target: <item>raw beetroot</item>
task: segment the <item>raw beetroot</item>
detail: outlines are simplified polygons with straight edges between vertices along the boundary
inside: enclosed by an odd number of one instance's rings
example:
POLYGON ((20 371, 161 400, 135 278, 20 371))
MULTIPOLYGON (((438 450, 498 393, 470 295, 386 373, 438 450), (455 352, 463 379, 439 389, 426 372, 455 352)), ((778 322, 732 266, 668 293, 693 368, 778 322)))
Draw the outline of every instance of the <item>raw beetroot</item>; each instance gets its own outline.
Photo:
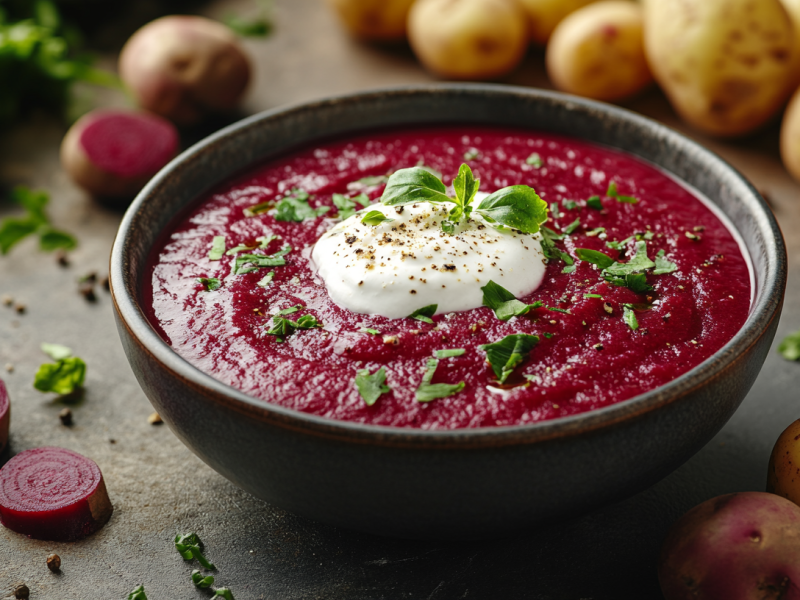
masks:
POLYGON ((0 379, 0 453, 4 450, 7 444, 10 424, 10 404, 6 387, 3 381, 0 379))
POLYGON ((145 183, 174 157, 179 147, 179 136, 175 127, 168 121, 156 115, 141 111, 125 110, 95 110, 82 117, 70 129, 62 142, 61 151, 61 161, 64 168, 78 185, 95 195, 107 197, 129 197, 135 195, 145 183))
POLYGON ((674 524, 663 545, 658 572, 662 591, 667 600, 800 600, 800 507, 777 495, 760 492, 745 492, 712 498, 690 510, 674 524))
POLYGON ((37 539, 57 541, 77 541, 100 529, 109 519, 113 511, 101 472, 95 462, 72 451, 56 447, 42 447, 25 451, 15 456, 0 470, 0 522, 10 529, 37 539))

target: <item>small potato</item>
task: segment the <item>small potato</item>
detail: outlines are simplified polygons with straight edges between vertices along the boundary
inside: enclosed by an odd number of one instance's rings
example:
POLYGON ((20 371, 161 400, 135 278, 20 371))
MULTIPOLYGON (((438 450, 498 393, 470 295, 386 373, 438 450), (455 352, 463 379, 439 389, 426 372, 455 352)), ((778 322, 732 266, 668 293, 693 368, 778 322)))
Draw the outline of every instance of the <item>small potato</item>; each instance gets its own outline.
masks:
POLYGON ((417 0, 409 12, 408 31, 410 44, 417 57, 427 69, 445 78, 481 80, 497 78, 513 70, 524 56, 528 42, 526 17, 516 0, 417 0))
POLYGON ((145 183, 176 155, 179 145, 179 137, 174 125, 161 117, 141 111, 125 110, 99 110, 84 115, 70 129, 62 142, 60 154, 62 166, 76 184, 96 196, 110 198, 129 198, 135 195, 145 183))
POLYGON ((663 545, 659 562, 658 575, 664 597, 669 600, 799 600, 800 593, 800 507, 776 495, 760 492, 744 492, 715 497, 691 509, 673 525, 663 545))
MULTIPOLYGON (((788 499, 796 504, 800 505, 800 419, 788 426, 779 437, 774 446, 769 462, 767 480, 767 491, 788 499)), ((796 158, 800 158, 800 139, 798 137, 796 149, 796 158)), ((796 114, 795 119, 800 118, 800 104, 792 102, 797 105, 795 109, 796 114)), ((800 134, 800 129, 795 132, 800 134)), ((794 166, 800 167, 800 163, 794 166)), ((795 176, 799 175, 800 171, 795 176)))
POLYGON ((652 82, 652 76, 644 54, 642 26, 642 11, 639 5, 625 0, 610 0, 591 4, 572 13, 556 27, 547 46, 546 57, 547 70, 553 84, 562 91, 605 101, 619 100, 638 93, 652 82))
POLYGON ((195 123, 209 113, 230 110, 238 103, 249 81, 251 69, 248 58, 232 32, 222 24, 198 16, 167 16, 148 23, 133 34, 122 49, 119 60, 119 71, 121 78, 142 108, 163 116, 179 124, 195 123))
POLYGON ((700 2, 684 2, 657 0, 643 0, 645 31, 645 49, 653 74, 678 114, 697 129, 719 136, 735 136, 749 133, 763 124, 777 113, 795 86, 795 31, 788 14, 779 0, 704 0, 700 2))
POLYGON ((384 41, 400 40, 405 38, 407 17, 414 0, 325 0, 336 11, 340 19, 350 33, 355 37, 367 40, 384 41))
POLYGON ((571 13, 598 0, 518 0, 529 16, 530 26, 530 37, 533 42, 542 46, 546 45, 553 31, 560 22, 571 13))

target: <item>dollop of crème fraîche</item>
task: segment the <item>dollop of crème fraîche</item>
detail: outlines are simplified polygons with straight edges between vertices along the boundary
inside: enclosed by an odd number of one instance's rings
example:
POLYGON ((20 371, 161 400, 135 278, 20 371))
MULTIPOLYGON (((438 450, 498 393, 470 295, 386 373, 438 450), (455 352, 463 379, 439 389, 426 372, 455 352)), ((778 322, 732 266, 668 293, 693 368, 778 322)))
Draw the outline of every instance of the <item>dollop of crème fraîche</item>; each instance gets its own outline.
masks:
POLYGON ((331 299, 338 305, 356 313, 375 314, 391 318, 403 318, 422 307, 437 304, 436 314, 468 310, 482 306, 483 294, 481 288, 492 280, 519 298, 533 292, 543 281, 546 261, 542 252, 540 234, 526 234, 513 229, 493 227, 477 215, 459 223, 452 234, 442 231, 441 225, 452 205, 421 202, 397 207, 375 204, 368 209, 380 211, 387 219, 375 226, 361 223, 365 211, 353 215, 323 234, 312 250, 312 259, 331 299))

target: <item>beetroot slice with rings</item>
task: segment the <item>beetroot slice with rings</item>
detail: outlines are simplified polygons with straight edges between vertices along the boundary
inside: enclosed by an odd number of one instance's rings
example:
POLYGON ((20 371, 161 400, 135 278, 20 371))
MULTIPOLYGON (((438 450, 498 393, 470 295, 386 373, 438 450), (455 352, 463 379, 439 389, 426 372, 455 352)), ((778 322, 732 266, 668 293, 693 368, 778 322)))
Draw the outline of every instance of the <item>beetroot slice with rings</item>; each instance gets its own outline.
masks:
POLYGON ((3 381, 0 379, 0 453, 4 450, 7 444, 10 424, 10 403, 6 387, 3 381))
POLYGON ((42 447, 25 451, 12 458, 0 471, 0 522, 8 528, 36 539, 56 541, 74 541, 84 538, 101 528, 109 519, 113 511, 100 470, 94 461, 67 449, 55 447, 42 447))

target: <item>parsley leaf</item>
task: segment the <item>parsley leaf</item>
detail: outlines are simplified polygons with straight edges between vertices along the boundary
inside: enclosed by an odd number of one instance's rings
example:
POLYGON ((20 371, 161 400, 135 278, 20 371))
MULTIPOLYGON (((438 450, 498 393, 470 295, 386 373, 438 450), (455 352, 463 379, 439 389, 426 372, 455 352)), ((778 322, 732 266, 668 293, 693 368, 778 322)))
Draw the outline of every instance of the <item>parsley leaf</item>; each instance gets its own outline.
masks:
POLYGON ((128 596, 127 600, 148 600, 143 586, 141 584, 131 592, 128 596))
POLYGON ((618 202, 627 203, 638 203, 639 199, 632 196, 628 196, 620 195, 617 190, 617 185, 615 181, 610 181, 608 189, 606 193, 607 197, 615 198, 618 202))
POLYGON ((367 225, 372 226, 376 226, 385 221, 387 222, 391 222, 394 220, 385 216, 384 214, 377 210, 374 210, 367 212, 361 220, 361 223, 367 225))
POLYGON ((176 535, 174 542, 175 548, 185 560, 189 560, 196 559, 200 563, 202 567, 208 570, 215 570, 215 566, 205 558, 202 552, 203 544, 195 532, 190 534, 176 535))
POLYGON ((510 292, 501 286, 490 280, 486 285, 481 288, 483 292, 483 297, 482 304, 492 309, 499 320, 506 321, 515 316, 520 316, 526 314, 532 309, 542 306, 541 302, 537 302, 531 305, 527 305, 519 300, 510 292))
POLYGON ((587 206, 596 210, 603 210, 603 205, 600 196, 595 195, 588 198, 586 201, 587 206))
POLYGON ((434 353, 435 358, 441 359, 444 358, 456 357, 464 355, 466 352, 466 350, 462 348, 456 349, 447 349, 435 350, 434 353))
POLYGON ((74 249, 77 245, 77 242, 73 236, 65 232, 54 229, 48 225, 40 230, 39 235, 40 249, 47 252, 59 249, 68 250, 74 249))
POLYGON ((359 393, 366 405, 371 406, 375 404, 379 397, 383 394, 391 391, 391 388, 385 384, 386 378, 386 372, 385 367, 382 367, 372 375, 368 369, 359 370, 355 379, 355 384, 359 393))
POLYGON ((210 598, 220 597, 226 600, 235 600, 231 592, 228 588, 216 588, 214 595, 210 598))
POLYGON ((677 265, 665 258, 665 251, 662 249, 657 253, 655 263, 655 268, 653 273, 657 275, 664 274, 668 274, 673 272, 677 270, 677 265))
POLYGON ((209 587, 214 584, 215 578, 211 575, 204 577, 200 571, 201 570, 192 570, 191 577, 192 581, 197 588, 204 589, 209 587))
POLYGON ((800 360, 800 330, 789 334, 783 338, 778 347, 778 352, 787 360, 797 361, 800 360))
POLYGON ((646 274, 642 273, 629 274, 622 278, 613 277, 604 273, 606 280, 613 284, 613 285, 626 287, 637 293, 642 293, 653 290, 653 287, 647 284, 646 274))
POLYGON ((564 214, 560 212, 560 208, 558 203, 556 202, 551 202, 549 208, 553 218, 556 219, 560 219, 563 215, 564 214))
POLYGON ((269 271, 262 279, 258 281, 256 285, 263 288, 268 286, 272 281, 276 271, 269 271))
POLYGON ((634 331, 638 330, 639 326, 635 313, 631 304, 624 304, 623 307, 624 310, 623 319, 630 329, 634 331))
POLYGON ((602 299, 603 297, 602 295, 598 294, 591 293, 587 293, 582 296, 585 298, 597 298, 602 299))
POLYGON ((580 218, 575 219, 572 223, 571 223, 563 230, 565 234, 570 235, 580 226, 580 218))
POLYGON ((272 32, 273 24, 265 7, 260 16, 248 18, 244 18, 234 14, 227 15, 224 22, 233 32, 242 37, 266 37, 272 32))
POLYGON ((255 271, 260 268, 266 267, 283 266, 286 264, 285 255, 292 251, 292 246, 286 246, 279 251, 271 255, 253 254, 241 254, 235 257, 233 275, 239 275, 255 271))
POLYGON ((208 260, 212 261, 216 261, 220 260, 225 253, 226 249, 226 240, 225 236, 214 236, 213 238, 211 247, 208 254, 208 260))
POLYGON ((539 337, 535 335, 521 334, 511 334, 493 343, 479 346, 487 355, 487 359, 500 383, 504 383, 513 370, 527 358, 530 352, 539 343, 539 337))
MULTIPOLYGON (((10 198, 26 210, 27 214, 23 218, 9 217, 0 222, 0 254, 7 254, 13 246, 28 236, 35 234, 39 235, 40 250, 49 251, 59 249, 71 250, 78 245, 74 237, 67 233, 52 228, 44 210, 49 200, 48 194, 42 191, 35 191, 23 186, 18 186, 11 193, 10 198)), ((2 50, 2 26, 0 22, 0 50, 2 50)), ((0 102, 0 113, 3 107, 0 102)))
POLYGON ((315 218, 329 211, 330 207, 322 206, 315 209, 310 207, 309 202, 309 194, 303 190, 295 188, 288 194, 284 198, 280 200, 276 206, 275 220, 287 222, 301 222, 307 219, 315 218))
MULTIPOLYGON (((567 234, 558 234, 546 227, 542 227, 540 231, 541 233, 541 245, 544 256, 548 259, 558 259, 563 260, 570 268, 574 263, 572 257, 555 246, 554 240, 562 240, 567 234)), ((574 269, 567 270, 566 267, 563 272, 572 272, 574 269)))
POLYGON ((253 217, 257 215, 268 211, 275 207, 276 201, 272 200, 267 201, 263 202, 244 208, 243 213, 245 217, 253 217))
POLYGON ((584 262, 588 262, 597 266, 602 270, 607 268, 614 264, 615 261, 607 255, 601 252, 589 249, 581 248, 576 248, 575 253, 578 258, 584 262))
POLYGON ((627 263, 622 263, 616 262, 612 265, 606 268, 606 272, 610 275, 615 276, 624 276, 636 272, 640 272, 655 267, 655 263, 647 257, 647 247, 645 241, 640 241, 635 244, 636 250, 635 256, 627 263))
POLYGON ((632 236, 620 241, 606 241, 606 246, 614 250, 623 251, 627 245, 627 243, 634 239, 634 236, 632 236))
POLYGON ((580 209, 580 207, 576 201, 572 200, 562 200, 562 203, 565 209, 569 210, 580 209))
POLYGON ((60 395, 67 395, 72 393, 83 385, 85 379, 86 365, 84 361, 77 357, 66 357, 58 360, 54 363, 46 363, 41 365, 35 375, 33 387, 41 392, 53 392, 60 395))
POLYGON ((438 304, 433 304, 421 308, 416 310, 407 317, 431 324, 434 322, 430 317, 432 317, 436 312, 438 308, 438 304))
POLYGON ((533 153, 526 158, 526 163, 536 168, 539 168, 543 166, 543 161, 538 153, 533 153))
POLYGON ((298 318, 297 321, 292 321, 280 315, 285 314, 289 314, 296 311, 299 307, 292 307, 292 308, 281 311, 272 318, 273 324, 272 328, 266 334, 275 336, 277 342, 283 342, 285 338, 292 334, 295 330, 304 329, 310 329, 323 326, 313 315, 304 315, 298 318))
POLYGON ((369 197, 364 193, 359 194, 359 195, 349 198, 341 194, 332 194, 332 203, 338 208, 338 219, 345 220, 360 210, 357 206, 357 202, 363 208, 369 206, 370 202, 369 197))
POLYGON ((206 291, 214 291, 220 288, 222 284, 219 278, 197 278, 197 282, 203 285, 206 291))
POLYGON ((431 382, 439 363, 438 358, 430 358, 427 362, 426 370, 422 378, 422 380, 415 394, 415 399, 419 402, 429 402, 433 400, 448 397, 457 393, 463 390, 466 384, 462 381, 457 384, 447 384, 443 383, 433 384, 431 382))

